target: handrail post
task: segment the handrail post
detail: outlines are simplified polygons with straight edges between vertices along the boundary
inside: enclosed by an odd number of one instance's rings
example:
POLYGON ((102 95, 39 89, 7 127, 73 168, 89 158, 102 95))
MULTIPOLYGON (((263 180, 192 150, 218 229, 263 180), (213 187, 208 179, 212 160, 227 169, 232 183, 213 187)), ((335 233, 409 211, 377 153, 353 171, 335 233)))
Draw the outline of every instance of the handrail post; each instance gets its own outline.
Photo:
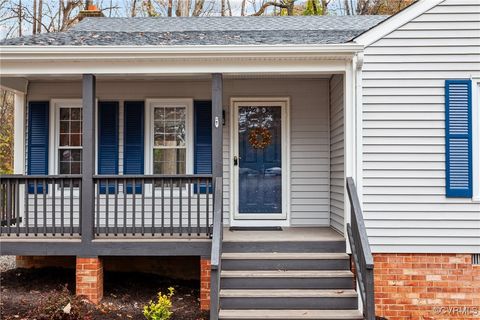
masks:
POLYGON ((354 182, 350 176, 346 178, 347 191, 350 203, 351 211, 351 223, 347 223, 347 229, 348 237, 352 251, 353 260, 355 265, 355 272, 357 276, 359 292, 363 306, 364 318, 368 320, 375 320, 374 283, 374 262, 367 235, 360 203, 354 182))
POLYGON ((83 115, 83 135, 82 178, 81 206, 82 210, 80 213, 82 216, 81 235, 82 233, 82 250, 84 254, 88 254, 88 248, 93 240, 94 224, 95 196, 93 176, 95 171, 95 115, 96 83, 95 76, 91 74, 83 74, 83 80, 82 99, 83 107, 82 111, 83 115))
POLYGON ((220 307, 219 299, 220 287, 221 261, 223 233, 223 179, 220 177, 216 177, 214 181, 214 195, 213 228, 213 232, 211 254, 211 274, 210 301, 211 299, 210 308, 210 320, 217 320, 220 307))

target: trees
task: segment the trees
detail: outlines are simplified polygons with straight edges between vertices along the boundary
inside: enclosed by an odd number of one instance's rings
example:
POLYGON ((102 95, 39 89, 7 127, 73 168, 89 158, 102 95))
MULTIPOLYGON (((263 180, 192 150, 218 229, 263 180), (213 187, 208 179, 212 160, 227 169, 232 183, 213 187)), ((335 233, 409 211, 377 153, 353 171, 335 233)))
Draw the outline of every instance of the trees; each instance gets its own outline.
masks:
POLYGON ((5 90, 1 90, 0 95, 0 123, 2 124, 0 127, 0 174, 7 174, 12 173, 13 169, 13 141, 14 135, 13 131, 14 99, 14 94, 5 90))
MULTIPOLYGON (((360 15, 392 15, 396 13, 415 2, 417 0, 357 0, 357 4, 355 8, 355 14, 360 15)), ((354 9, 352 5, 351 11, 353 15, 354 9)), ((344 1, 348 2, 347 0, 344 1)))
POLYGON ((78 13, 88 5, 94 3, 107 17, 168 16, 220 16, 237 15, 241 16, 254 15, 326 15, 330 14, 343 15, 394 14, 414 2, 416 0, 87 0, 0 0, 0 22, 2 26, 0 30, 0 38, 67 30, 79 21, 78 13))

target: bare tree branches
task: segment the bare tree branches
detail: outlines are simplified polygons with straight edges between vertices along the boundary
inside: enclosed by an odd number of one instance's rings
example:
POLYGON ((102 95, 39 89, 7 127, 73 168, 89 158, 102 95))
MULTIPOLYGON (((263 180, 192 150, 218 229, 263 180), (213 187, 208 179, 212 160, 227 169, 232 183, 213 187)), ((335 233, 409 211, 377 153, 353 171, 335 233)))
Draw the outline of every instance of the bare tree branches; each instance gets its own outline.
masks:
POLYGON ((37 29, 36 33, 41 33, 42 29, 43 10, 43 0, 39 0, 38 4, 37 13, 37 29))
POLYGON ((294 11, 294 5, 296 0, 283 0, 279 2, 274 1, 270 1, 263 3, 263 4, 258 11, 251 15, 254 16, 259 16, 264 14, 267 8, 271 7, 272 6, 277 8, 286 9, 287 13, 287 15, 293 15, 294 11))
POLYGON ((390 15, 394 14, 413 3, 416 0, 357 0, 357 4, 356 13, 358 15, 378 15, 376 14, 390 15))
POLYGON ((205 0, 195 0, 194 9, 192 13, 192 16, 200 16, 203 11, 203 7, 205 2, 205 0))

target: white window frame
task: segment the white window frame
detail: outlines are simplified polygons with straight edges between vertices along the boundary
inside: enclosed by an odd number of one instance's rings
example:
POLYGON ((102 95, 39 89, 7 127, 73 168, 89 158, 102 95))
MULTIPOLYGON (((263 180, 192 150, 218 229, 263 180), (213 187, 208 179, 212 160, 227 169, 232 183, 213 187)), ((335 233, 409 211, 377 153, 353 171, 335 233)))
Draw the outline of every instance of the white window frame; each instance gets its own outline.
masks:
POLYGON ((472 79, 472 105, 471 103, 472 111, 472 160, 473 194, 472 200, 476 202, 480 202, 480 138, 480 77, 476 77, 472 79))
POLYGON ((230 226, 279 226, 286 227, 290 226, 291 214, 291 193, 290 189, 291 185, 290 168, 291 125, 290 112, 291 104, 290 97, 232 97, 230 100, 230 118, 231 122, 230 131, 230 153, 231 157, 230 164, 231 198, 230 205, 230 226), (239 177, 238 166, 234 166, 233 161, 233 156, 238 154, 238 108, 242 106, 278 106, 281 105, 282 113, 282 214, 267 214, 243 215, 238 213, 238 201, 239 197, 238 182, 239 177))
MULTIPOLYGON (((60 127, 59 123, 60 119, 60 108, 65 107, 79 108, 83 109, 82 99, 50 99, 49 121, 50 125, 49 134, 49 159, 53 159, 53 161, 49 160, 48 169, 49 174, 54 175, 59 175, 59 160, 58 153, 60 149, 59 147, 60 135, 60 127)), ((79 188, 73 187, 74 196, 79 196, 79 188)), ((69 193, 69 188, 66 188, 64 192, 67 196, 69 193)), ((83 140, 81 149, 83 150, 83 140)), ((83 125, 83 118, 82 120, 82 127, 83 125)), ((49 193, 51 192, 49 189, 49 193)), ((82 158, 83 160, 83 153, 82 158)))
POLYGON ((145 158, 145 174, 153 174, 153 159, 154 137, 153 128, 154 130, 154 110, 156 106, 169 107, 181 106, 186 108, 186 174, 193 174, 194 164, 193 153, 194 155, 194 139, 193 99, 191 98, 166 99, 160 98, 150 98, 145 100, 145 113, 146 117, 145 122, 145 150, 144 154, 145 158))
MULTIPOLYGON (((59 174, 59 159, 58 155, 60 138, 60 127, 59 123, 60 119, 60 108, 65 107, 76 108, 80 108, 83 110, 82 99, 52 99, 50 102, 50 115, 49 119, 51 126, 50 124, 49 142, 50 148, 49 155, 49 159, 53 159, 53 162, 49 162, 49 174, 59 174)), ((83 150, 83 140, 82 142, 82 147, 77 147, 83 150)), ((78 149, 76 147, 72 147, 72 149, 78 149)))

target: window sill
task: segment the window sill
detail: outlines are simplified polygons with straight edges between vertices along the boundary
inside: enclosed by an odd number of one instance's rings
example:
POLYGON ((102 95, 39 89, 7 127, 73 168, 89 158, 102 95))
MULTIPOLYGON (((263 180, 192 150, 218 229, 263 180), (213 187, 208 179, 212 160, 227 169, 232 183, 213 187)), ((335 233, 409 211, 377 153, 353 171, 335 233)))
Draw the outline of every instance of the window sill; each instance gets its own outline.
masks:
POLYGON ((476 196, 472 197, 472 202, 476 203, 480 203, 480 196, 476 196))

